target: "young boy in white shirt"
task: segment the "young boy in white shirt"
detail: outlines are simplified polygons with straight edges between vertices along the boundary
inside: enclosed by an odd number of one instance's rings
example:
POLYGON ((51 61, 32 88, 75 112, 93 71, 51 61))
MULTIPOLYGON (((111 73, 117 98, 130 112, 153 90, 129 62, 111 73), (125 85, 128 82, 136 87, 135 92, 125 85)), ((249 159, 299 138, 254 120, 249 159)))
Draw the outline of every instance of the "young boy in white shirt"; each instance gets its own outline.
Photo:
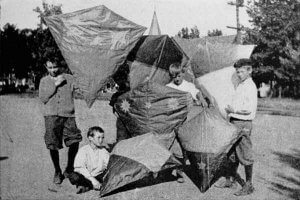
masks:
POLYGON ((77 193, 82 193, 87 191, 93 188, 99 191, 104 173, 108 164, 109 158, 109 152, 105 149, 103 145, 104 137, 104 132, 102 128, 97 126, 89 128, 87 133, 87 137, 90 143, 80 148, 75 158, 74 165, 74 171, 69 177, 70 182, 78 187, 77 193))
MULTIPOLYGON (((181 63, 174 63, 170 65, 169 70, 169 74, 171 78, 171 82, 166 85, 167 86, 181 91, 190 93, 193 99, 198 105, 202 105, 203 107, 207 107, 208 105, 202 94, 199 89, 197 89, 195 85, 192 83, 185 80, 184 81, 185 69, 181 63)), ((176 173, 177 178, 177 182, 182 183, 185 181, 183 177, 183 173, 181 169, 176 169, 175 173, 176 173)), ((185 165, 185 157, 187 156, 183 155, 183 161, 183 165, 185 165)), ((185 153, 182 149, 183 154, 185 153)))
POLYGON ((198 90, 194 84, 194 83, 189 82, 185 80, 184 81, 185 68, 179 63, 174 63, 170 65, 169 70, 169 74, 171 78, 171 82, 166 85, 166 86, 182 91, 187 92, 191 94, 194 101, 196 101, 197 104, 201 104, 202 106, 207 107, 207 103, 199 89, 198 90))
MULTIPOLYGON (((252 180, 253 162, 254 162, 253 155, 252 144, 251 139, 252 121, 255 117, 257 108, 257 88, 251 77, 252 69, 252 63, 250 59, 240 59, 233 65, 236 69, 237 75, 239 79, 239 83, 236 88, 232 103, 232 105, 228 105, 226 109, 225 109, 228 114, 231 123, 233 123, 238 129, 242 131, 243 135, 240 140, 235 147, 236 155, 239 161, 245 168, 246 183, 243 185, 242 189, 236 192, 235 195, 240 196, 248 195, 254 192, 254 188, 252 184, 252 180)), ((228 176, 224 186, 227 187, 232 186, 229 179, 228 176)))

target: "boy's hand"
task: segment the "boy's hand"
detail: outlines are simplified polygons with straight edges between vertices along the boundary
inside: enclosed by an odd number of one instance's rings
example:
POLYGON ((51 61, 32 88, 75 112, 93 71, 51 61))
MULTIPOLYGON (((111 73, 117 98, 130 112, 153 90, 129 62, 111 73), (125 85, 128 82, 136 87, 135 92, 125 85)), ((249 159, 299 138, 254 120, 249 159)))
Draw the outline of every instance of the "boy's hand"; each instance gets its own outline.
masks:
POLYGON ((65 81, 66 81, 65 77, 62 75, 58 75, 56 78, 55 82, 55 86, 59 86, 65 81))
POLYGON ((198 101, 196 101, 197 105, 202 105, 202 107, 208 107, 208 104, 200 91, 199 93, 198 91, 197 96, 198 101))
POLYGON ((232 106, 228 105, 227 106, 225 109, 225 110, 228 114, 233 113, 234 113, 234 108, 233 110, 232 106))
POLYGON ((94 189, 98 190, 96 189, 100 189, 101 185, 101 184, 98 180, 93 177, 92 179, 91 177, 91 181, 94 188, 94 189))

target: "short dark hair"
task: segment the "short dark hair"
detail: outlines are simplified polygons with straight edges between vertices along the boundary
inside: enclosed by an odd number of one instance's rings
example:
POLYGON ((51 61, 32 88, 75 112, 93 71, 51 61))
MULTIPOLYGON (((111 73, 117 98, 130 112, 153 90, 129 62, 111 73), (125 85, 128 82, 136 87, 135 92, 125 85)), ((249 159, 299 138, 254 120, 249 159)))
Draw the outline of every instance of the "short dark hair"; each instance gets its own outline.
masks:
POLYGON ((94 126, 89 128, 87 133, 87 137, 94 137, 94 133, 97 132, 104 133, 104 131, 101 127, 97 126, 94 126))
POLYGON ((169 66, 169 74, 172 76, 174 76, 180 73, 185 73, 186 69, 178 62, 174 63, 169 66))
POLYGON ((57 62, 53 60, 47 60, 45 64, 46 68, 48 68, 50 64, 55 65, 53 66, 58 67, 57 62))
POLYGON ((251 66, 252 68, 253 62, 250 60, 252 59, 244 58, 243 59, 239 59, 236 63, 235 61, 234 68, 240 68, 244 66, 251 66))

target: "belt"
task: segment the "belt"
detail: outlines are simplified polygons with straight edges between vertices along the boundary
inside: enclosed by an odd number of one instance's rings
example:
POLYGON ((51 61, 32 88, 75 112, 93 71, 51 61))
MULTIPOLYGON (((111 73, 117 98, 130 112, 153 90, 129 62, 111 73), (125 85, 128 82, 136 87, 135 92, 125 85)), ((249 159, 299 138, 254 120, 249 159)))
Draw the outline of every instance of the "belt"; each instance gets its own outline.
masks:
POLYGON ((230 117, 230 121, 233 121, 231 120, 236 121, 240 121, 251 122, 253 120, 249 120, 239 119, 234 117, 230 117))

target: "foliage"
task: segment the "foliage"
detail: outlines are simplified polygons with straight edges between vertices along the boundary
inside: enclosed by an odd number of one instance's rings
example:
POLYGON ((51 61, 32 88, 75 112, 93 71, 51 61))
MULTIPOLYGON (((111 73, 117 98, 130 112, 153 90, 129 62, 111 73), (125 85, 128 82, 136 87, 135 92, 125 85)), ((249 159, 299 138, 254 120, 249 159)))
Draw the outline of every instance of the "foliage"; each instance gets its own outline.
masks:
POLYGON ((27 29, 19 30, 15 25, 11 24, 6 24, 1 31, 1 64, 0 77, 7 77, 11 74, 13 74, 18 78, 25 78, 29 77, 35 79, 35 85, 38 86, 40 78, 47 72, 44 66, 45 63, 48 59, 56 61, 60 65, 67 68, 66 64, 48 28, 43 28, 42 24, 46 25, 43 18, 54 14, 62 14, 61 5, 57 6, 49 5, 44 2, 42 10, 38 7, 33 11, 40 13, 41 22, 36 30, 27 29))
POLYGON ((295 0, 259 0, 255 1, 249 1, 247 11, 250 17, 253 28, 246 28, 247 35, 245 39, 246 43, 255 43, 257 46, 252 57, 255 62, 255 67, 254 75, 258 82, 265 82, 272 81, 276 83, 278 88, 283 88, 286 92, 286 96, 299 96, 300 84, 300 47, 299 43, 300 11, 300 4, 295 0))
POLYGON ((212 31, 209 30, 207 34, 207 36, 211 37, 216 36, 222 36, 223 35, 222 31, 217 29, 213 29, 212 31))
POLYGON ((178 32, 177 36, 183 38, 187 39, 198 38, 200 37, 200 32, 197 27, 198 26, 194 26, 194 27, 190 29, 190 32, 189 30, 186 26, 186 28, 182 28, 181 31, 178 32))
POLYGON ((36 7, 36 8, 32 10, 34 11, 38 13, 39 13, 40 23, 40 25, 39 25, 42 30, 44 24, 45 26, 46 24, 44 18, 45 17, 49 16, 54 15, 62 14, 62 8, 61 10, 62 5, 61 4, 57 5, 50 5, 47 3, 43 1, 42 6, 43 6, 42 9, 40 7, 36 7))

